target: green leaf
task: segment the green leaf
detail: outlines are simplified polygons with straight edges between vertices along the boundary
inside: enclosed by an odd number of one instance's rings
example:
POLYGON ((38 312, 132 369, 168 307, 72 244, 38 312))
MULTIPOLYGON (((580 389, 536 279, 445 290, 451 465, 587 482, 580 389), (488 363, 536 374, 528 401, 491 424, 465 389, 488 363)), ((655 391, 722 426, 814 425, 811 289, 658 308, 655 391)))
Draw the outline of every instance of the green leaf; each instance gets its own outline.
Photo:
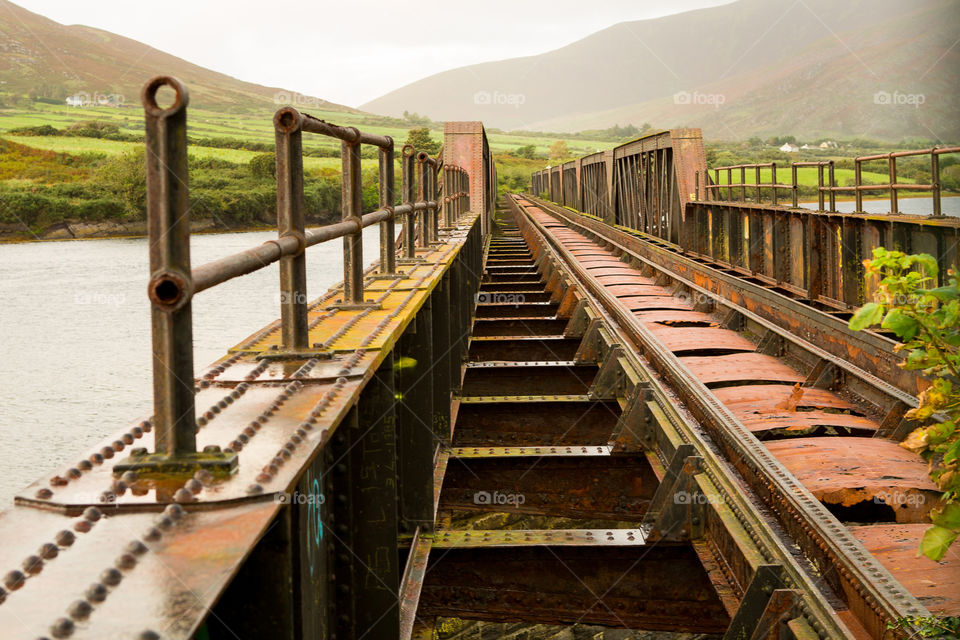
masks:
POLYGON ((914 338, 919 331, 919 324, 917 320, 905 314, 898 309, 891 309, 884 318, 881 324, 882 328, 890 330, 900 337, 902 341, 906 342, 914 338))
POLYGON ((854 331, 860 331, 868 327, 880 322, 883 317, 883 306, 875 302, 871 302, 866 304, 855 312, 848 323, 848 327, 854 331))
POLYGON ((931 520, 935 525, 952 530, 956 530, 960 529, 960 503, 952 502, 942 508, 931 510, 931 520))
POLYGON ((958 534, 945 527, 934 525, 926 530, 920 544, 919 552, 931 559, 938 562, 942 559, 951 544, 956 538, 958 534))

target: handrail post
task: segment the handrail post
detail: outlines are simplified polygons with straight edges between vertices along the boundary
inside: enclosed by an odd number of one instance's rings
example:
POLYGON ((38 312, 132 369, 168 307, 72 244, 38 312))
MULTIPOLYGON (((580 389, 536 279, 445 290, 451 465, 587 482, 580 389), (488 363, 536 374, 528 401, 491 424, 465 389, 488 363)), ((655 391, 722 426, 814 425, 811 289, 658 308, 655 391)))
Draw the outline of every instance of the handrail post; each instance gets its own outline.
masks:
POLYGON ((343 237, 344 290, 344 305, 360 305, 364 304, 363 291, 362 227, 361 143, 344 141, 341 145, 342 175, 342 221, 356 221, 357 231, 343 237))
POLYGON ((830 160, 828 167, 828 175, 830 188, 829 195, 829 202, 830 212, 836 212, 836 193, 835 189, 836 185, 835 168, 834 160, 830 160))
POLYGON ((792 208, 798 208, 799 204, 798 181, 798 168, 795 163, 791 163, 791 176, 792 180, 791 184, 792 188, 792 208))
POLYGON ((936 147, 931 148, 931 191, 933 207, 933 216, 938 217, 942 215, 941 206, 941 193, 939 157, 936 151, 936 147))
POLYGON ((859 158, 855 158, 855 205, 855 213, 863 213, 863 197, 860 187, 862 183, 862 175, 861 162, 859 158))
POLYGON ((408 263, 417 261, 416 250, 417 239, 415 229, 416 212, 412 208, 417 199, 417 187, 414 174, 415 168, 416 151, 413 146, 408 144, 403 147, 401 153, 401 194, 403 203, 411 206, 410 212, 405 215, 402 232, 403 236, 403 261, 408 263))
POLYGON ((430 177, 426 161, 427 153, 422 151, 417 154, 418 165, 417 165, 418 201, 423 202, 425 206, 420 221, 420 230, 417 241, 417 246, 423 248, 428 247, 431 240, 430 235, 431 225, 431 212, 428 204, 430 200, 430 177))
POLYGON ((824 209, 825 202, 824 195, 824 165, 821 161, 818 165, 818 210, 822 212, 824 209))
POLYGON ((188 194, 187 128, 186 109, 189 100, 186 88, 172 78, 154 78, 144 89, 146 161, 147 207, 150 273, 149 294, 151 305, 155 441, 156 453, 171 456, 196 452, 196 433, 192 339, 192 280, 190 258, 190 228, 188 194), (165 110, 156 104, 156 92, 162 86, 173 87, 178 94, 175 103, 165 110))
MULTIPOLYGON (((379 204, 381 208, 394 206, 394 149, 392 145, 388 149, 379 148, 379 204)), ((392 215, 389 219, 380 223, 380 275, 391 275, 396 273, 396 234, 394 217, 392 215)))
POLYGON ((281 325, 282 347, 284 351, 302 351, 308 349, 308 315, 307 311, 305 216, 302 153, 302 139, 301 120, 297 111, 290 108, 278 111, 274 118, 275 131, 278 235, 282 238, 289 236, 295 237, 299 244, 299 253, 281 256, 279 263, 281 296, 281 325))
MULTIPOLYGON (((230 450, 197 452, 196 435, 198 426, 196 418, 193 357, 192 314, 193 280, 191 266, 187 142, 187 108, 189 97, 185 86, 172 76, 156 76, 143 87, 141 98, 145 112, 146 180, 150 280, 148 284, 148 296, 151 302, 152 360, 154 415, 151 419, 156 449, 152 455, 142 448, 132 449, 129 457, 114 464, 112 471, 118 475, 132 470, 139 475, 164 474, 193 474, 198 467, 228 473, 237 465, 237 455, 230 450), (157 91, 165 85, 176 92, 173 104, 164 109, 156 101, 157 91)), ((171 497, 180 503, 193 500, 191 492, 182 486, 171 497)))
POLYGON ((897 174, 896 157, 891 153, 888 159, 888 168, 890 191, 890 198, 891 214, 898 214, 898 197, 896 184, 897 182, 897 174))
POLYGON ((778 203, 777 180, 777 163, 773 162, 771 165, 771 174, 772 196, 772 200, 771 204, 776 207, 778 203))

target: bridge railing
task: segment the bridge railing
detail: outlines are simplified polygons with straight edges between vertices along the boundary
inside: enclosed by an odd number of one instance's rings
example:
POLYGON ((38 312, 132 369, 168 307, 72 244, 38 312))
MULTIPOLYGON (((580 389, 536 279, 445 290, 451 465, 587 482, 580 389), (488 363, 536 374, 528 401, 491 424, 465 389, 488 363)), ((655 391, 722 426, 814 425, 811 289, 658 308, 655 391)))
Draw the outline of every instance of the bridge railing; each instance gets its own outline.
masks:
POLYGON ((905 191, 929 191, 932 199, 932 216, 942 216, 942 197, 940 159, 942 155, 960 153, 960 147, 934 147, 927 149, 901 151, 855 157, 853 185, 837 186, 834 161, 803 161, 790 163, 791 182, 780 184, 777 180, 778 163, 774 162, 722 166, 696 173, 696 200, 763 202, 765 193, 771 205, 779 205, 779 190, 789 191, 792 197, 792 207, 798 208, 800 196, 799 170, 806 168, 817 169, 817 182, 818 210, 836 212, 836 194, 853 192, 855 200, 855 212, 863 212, 863 195, 869 192, 885 192, 889 195, 890 214, 899 214, 899 194, 905 191), (930 183, 898 182, 898 158, 929 156, 930 183), (865 182, 863 176, 864 164, 886 160, 886 182, 877 184, 865 182), (769 172, 769 180, 763 180, 763 169, 769 172), (739 173, 739 182, 734 182, 734 172, 739 173), (746 181, 748 173, 753 175, 753 182, 746 181), (713 172, 712 182, 708 172, 713 172))
POLYGON ((602 219, 605 224, 666 243, 685 254, 705 259, 793 297, 807 299, 824 310, 843 314, 869 300, 878 283, 867 277, 862 262, 879 246, 935 256, 939 264, 939 284, 945 284, 949 268, 959 268, 960 217, 942 217, 940 156, 960 152, 960 147, 945 147, 858 157, 854 159, 854 185, 837 186, 836 167, 832 161, 796 162, 784 169, 775 163, 742 164, 708 169, 699 129, 682 129, 657 133, 532 174, 530 192, 559 204, 602 219), (931 172, 930 184, 898 182, 897 159, 929 155, 931 172), (899 215, 898 197, 905 191, 929 191, 933 199, 933 216, 899 215), (799 172, 812 170, 817 172, 818 210, 799 208, 800 191, 799 172), (863 193, 874 191, 889 192, 892 214, 863 214, 863 193), (887 160, 887 181, 881 184, 865 184, 863 168, 881 160, 887 160), (854 193, 857 212, 837 213, 837 194, 854 193), (789 169, 790 182, 778 180, 778 170, 789 169))
POLYGON ((400 215, 404 221, 403 246, 405 259, 416 261, 416 247, 426 247, 438 240, 438 206, 442 207, 446 226, 453 224, 469 207, 469 177, 462 168, 442 162, 406 144, 402 151, 402 204, 394 205, 394 141, 390 138, 328 123, 286 106, 275 113, 278 238, 192 269, 190 259, 186 108, 189 93, 177 79, 162 75, 148 82, 142 94, 146 120, 148 219, 151 276, 148 287, 152 317, 155 454, 117 465, 142 472, 164 472, 196 467, 227 471, 236 465, 235 453, 216 451, 197 452, 191 301, 195 294, 239 276, 254 272, 276 262, 280 262, 281 344, 276 356, 302 355, 308 351, 306 248, 332 239, 343 238, 344 272, 344 296, 337 306, 347 309, 378 306, 364 299, 364 268, 361 231, 367 226, 380 224, 380 275, 387 278, 397 274, 395 218, 400 215), (342 182, 342 221, 322 227, 306 229, 302 136, 304 131, 341 140, 342 182), (366 214, 362 213, 361 145, 375 145, 379 151, 379 209, 366 214), (168 108, 157 105, 156 94, 165 85, 177 94, 168 108), (444 193, 438 187, 438 175, 442 168, 444 193))

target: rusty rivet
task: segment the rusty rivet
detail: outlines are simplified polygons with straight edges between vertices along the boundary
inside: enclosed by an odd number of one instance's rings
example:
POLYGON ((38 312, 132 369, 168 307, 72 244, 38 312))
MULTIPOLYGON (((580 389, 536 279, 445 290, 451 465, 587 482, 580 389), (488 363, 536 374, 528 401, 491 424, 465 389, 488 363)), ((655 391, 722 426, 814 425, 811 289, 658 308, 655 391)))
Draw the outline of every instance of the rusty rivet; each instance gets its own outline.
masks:
POLYGON ((200 469, 194 474, 194 478, 198 481, 205 485, 212 483, 214 479, 212 474, 208 470, 204 469, 200 469))
POLYGON ((262 483, 269 482, 272 478, 272 476, 266 473, 261 473, 256 476, 256 481, 260 483, 262 483))
POLYGON ((85 593, 85 595, 88 601, 96 603, 102 602, 106 599, 107 593, 106 587, 100 583, 92 583, 85 593))
POLYGON ((148 541, 156 541, 162 537, 162 533, 157 527, 151 527, 144 533, 143 538, 148 541))
POLYGON ((193 495, 190 491, 185 488, 179 488, 174 494, 173 498, 175 502, 182 503, 190 503, 193 499, 193 495))
POLYGON ((137 479, 137 475, 133 470, 128 470, 121 475, 120 479, 125 483, 129 485, 135 483, 137 479))
POLYGON ((88 507, 83 513, 84 519, 91 522, 95 522, 99 520, 102 516, 102 512, 96 507, 88 507))
POLYGON ((110 447, 106 446, 101 448, 100 452, 103 458, 107 459, 111 459, 114 455, 114 450, 110 447))
POLYGON ((112 484, 112 488, 113 492, 117 495, 121 495, 127 490, 127 485, 122 479, 118 479, 112 484))
POLYGON ((73 621, 68 618, 59 618, 51 627, 51 634, 56 638, 66 638, 72 635, 75 627, 73 621))
POLYGON ((50 486, 63 486, 68 484, 68 480, 61 476, 57 475, 50 479, 50 486))
POLYGON ((128 553, 124 553, 117 557, 115 561, 115 566, 120 569, 128 570, 133 568, 137 564, 137 560, 132 554, 128 553))
POLYGON ((6 599, 7 594, 6 590, 1 587, 0 588, 0 604, 2 604, 6 599))
POLYGON ((112 448, 117 452, 121 451, 125 448, 125 444, 121 441, 117 440, 112 443, 112 448))
POLYGON ((84 533, 89 532, 92 528, 91 522, 84 520, 80 520, 74 524, 74 528, 77 532, 84 533))
POLYGON ((179 505, 175 504, 170 504, 165 508, 163 513, 167 516, 171 518, 174 522, 178 521, 184 516, 185 512, 183 508, 179 505))
POLYGON ((121 573, 118 569, 112 567, 106 569, 102 572, 100 577, 102 583, 108 586, 116 586, 121 582, 123 577, 121 573))
POLYGON ((92 607, 89 602, 82 600, 77 600, 71 604, 68 610, 70 617, 76 620, 82 620, 88 618, 92 611, 92 607))
POLYGON ((243 443, 238 440, 234 439, 230 444, 230 447, 233 451, 237 452, 242 451, 243 447, 243 443))
POLYGON ((259 484, 254 483, 250 485, 247 489, 247 493, 252 495, 255 494, 259 494, 263 492, 263 487, 259 484))
POLYGON ((223 453, 228 454, 232 454, 235 452, 233 448, 228 447, 224 449, 223 448, 223 453))
POLYGON ((249 436, 244 433, 242 433, 238 435, 237 440, 243 444, 245 444, 250 441, 249 440, 249 436))
POLYGON ((160 635, 152 630, 144 630, 138 635, 138 640, 160 640, 160 635))
POLYGON ((11 591, 14 591, 22 587, 25 581, 25 576, 20 570, 14 570, 7 573, 4 578, 4 586, 11 591))
POLYGON ((75 468, 71 468, 67 470, 66 475, 71 479, 77 479, 81 477, 83 473, 79 469, 75 468))
POLYGON ((121 438, 122 442, 128 445, 133 443, 135 439, 133 435, 133 434, 129 433, 124 433, 121 438))
POLYGON ((94 453, 90 455, 89 460, 94 464, 99 465, 103 463, 104 459, 102 453, 94 453))
POLYGON ((203 484, 195 478, 192 478, 185 483, 184 488, 188 490, 192 494, 197 494, 201 492, 203 488, 203 484))
POLYGON ((82 471, 86 471, 91 470, 93 466, 92 462, 86 459, 82 459, 77 464, 77 468, 82 471))
POLYGON ((247 426, 244 430, 243 432, 248 438, 253 436, 256 432, 256 430, 251 426, 247 426))
POLYGON ((62 547, 68 547, 72 545, 75 540, 75 535, 71 531, 67 530, 62 530, 55 536, 55 540, 58 545, 62 547))
POLYGON ((53 496, 53 492, 48 488, 41 488, 36 492, 35 496, 39 499, 47 500, 53 496))
POLYGON ((221 450, 219 446, 220 445, 206 445, 203 450, 204 453, 219 453, 221 450))
POLYGON ((59 552, 58 547, 54 544, 49 542, 42 544, 38 551, 38 555, 42 558, 47 560, 51 559, 56 558, 59 552))
POLYGON ((149 549, 139 540, 133 540, 127 544, 126 547, 127 552, 136 556, 142 555, 146 553, 149 549))
POLYGON ((167 516, 161 516, 156 523, 158 528, 162 530, 170 529, 173 525, 172 519, 167 516))
POLYGON ((132 429, 131 432, 134 437, 138 439, 142 437, 143 435, 143 430, 141 427, 137 426, 132 429))

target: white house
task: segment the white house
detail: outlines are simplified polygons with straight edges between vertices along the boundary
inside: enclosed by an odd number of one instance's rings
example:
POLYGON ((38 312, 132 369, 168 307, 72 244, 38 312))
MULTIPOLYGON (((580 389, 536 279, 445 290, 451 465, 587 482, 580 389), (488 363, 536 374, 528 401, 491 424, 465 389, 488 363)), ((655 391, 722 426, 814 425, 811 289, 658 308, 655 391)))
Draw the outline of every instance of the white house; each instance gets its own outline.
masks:
POLYGON ((79 93, 74 95, 68 96, 66 99, 66 104, 70 106, 76 107, 80 107, 88 105, 90 101, 89 95, 83 93, 79 93))
POLYGON ((835 149, 839 147, 835 141, 828 140, 823 142, 818 146, 822 149, 835 149))
POLYGON ((778 150, 789 153, 794 153, 799 151, 799 147, 793 144, 789 143, 784 143, 778 150))

